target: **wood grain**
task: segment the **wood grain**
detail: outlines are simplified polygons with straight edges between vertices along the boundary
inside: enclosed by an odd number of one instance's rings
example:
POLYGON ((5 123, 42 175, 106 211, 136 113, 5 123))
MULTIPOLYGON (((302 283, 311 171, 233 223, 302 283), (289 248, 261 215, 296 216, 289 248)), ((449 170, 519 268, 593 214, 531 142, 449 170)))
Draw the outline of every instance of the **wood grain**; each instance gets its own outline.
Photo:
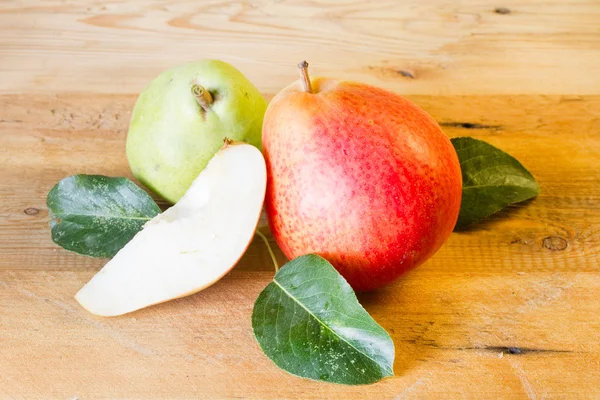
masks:
POLYGON ((29 91, 52 93, 65 91, 119 93, 137 93, 159 72, 176 64, 202 58, 222 59, 237 65, 263 92, 276 92, 296 77, 295 65, 303 58, 307 58, 314 73, 381 85, 402 93, 423 94, 597 94, 600 81, 600 3, 596 0, 571 2, 548 0, 491 0, 365 1, 299 0, 207 1, 123 0, 97 1, 32 0, 1 2, 0 7, 0 91, 7 93, 29 91))
MULTIPOLYGON (((547 0, 406 0, 259 0, 251 1, 97 0, 31 0, 0 2, 0 399, 182 398, 341 399, 600 399, 600 116, 600 3, 596 0, 563 1, 547 0), (466 135, 483 139, 514 155, 534 174, 543 189, 538 199, 511 207, 464 232, 456 233, 430 261, 383 290, 359 296, 368 311, 391 334, 396 346, 395 376, 368 387, 347 387, 308 381, 281 372, 262 353, 252 335, 250 320, 253 301, 274 275, 265 245, 256 239, 235 269, 217 284, 201 293, 117 318, 104 319, 90 315, 75 302, 73 295, 105 262, 60 250, 50 239, 45 195, 59 179, 78 172, 131 177, 123 147, 135 94, 163 69, 199 58, 218 58, 231 62, 243 71, 268 98, 296 78, 295 64, 306 57, 312 73, 362 81, 407 94, 436 118, 451 137, 466 135)), ((280 264, 286 261, 269 236, 280 264)))
POLYGON ((124 153, 124 140, 134 95, 40 94, 0 95, 0 195, 3 201, 0 217, 0 360, 0 395, 10 398, 193 398, 475 398, 593 398, 599 396, 600 366, 600 246, 600 96, 411 96, 443 125, 450 136, 471 135, 493 143, 520 159, 539 180, 543 193, 529 204, 514 206, 465 232, 455 233, 433 259, 386 289, 359 297, 377 321, 390 332, 396 345, 395 377, 367 387, 345 387, 306 381, 281 372, 262 354, 253 337, 249 319, 254 300, 274 274, 264 245, 257 239, 237 267, 222 281, 202 293, 118 318, 104 319, 87 314, 72 296, 105 262, 76 255, 55 247, 50 240, 45 195, 52 185, 64 176, 80 172, 130 176, 124 153))

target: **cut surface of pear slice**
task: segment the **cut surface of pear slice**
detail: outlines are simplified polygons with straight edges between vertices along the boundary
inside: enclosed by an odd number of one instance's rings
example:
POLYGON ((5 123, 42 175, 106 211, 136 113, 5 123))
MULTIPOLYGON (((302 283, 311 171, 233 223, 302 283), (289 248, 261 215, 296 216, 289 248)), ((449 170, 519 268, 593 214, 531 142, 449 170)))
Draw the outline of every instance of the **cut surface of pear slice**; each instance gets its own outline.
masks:
POLYGON ((75 296, 78 302, 91 313, 102 316, 116 316, 169 300, 195 293, 215 283, 234 267, 252 241, 262 209, 266 187, 266 169, 263 156, 258 149, 248 144, 235 143, 224 146, 211 160, 181 199, 172 207, 148 222, 141 231, 104 266, 75 296))

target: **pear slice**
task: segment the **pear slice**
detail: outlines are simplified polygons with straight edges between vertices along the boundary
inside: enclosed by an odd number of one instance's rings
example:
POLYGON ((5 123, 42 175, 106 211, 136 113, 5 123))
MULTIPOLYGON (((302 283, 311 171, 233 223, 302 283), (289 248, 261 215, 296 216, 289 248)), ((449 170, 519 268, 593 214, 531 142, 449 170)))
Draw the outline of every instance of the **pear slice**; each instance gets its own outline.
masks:
POLYGON ((258 148, 242 143, 232 143, 224 146, 211 160, 181 199, 172 207, 148 222, 141 231, 104 266, 75 296, 78 302, 91 313, 102 316, 117 316, 152 305, 195 293, 213 284, 231 270, 244 253, 252 240, 260 217, 266 190, 266 170, 264 158, 258 148))

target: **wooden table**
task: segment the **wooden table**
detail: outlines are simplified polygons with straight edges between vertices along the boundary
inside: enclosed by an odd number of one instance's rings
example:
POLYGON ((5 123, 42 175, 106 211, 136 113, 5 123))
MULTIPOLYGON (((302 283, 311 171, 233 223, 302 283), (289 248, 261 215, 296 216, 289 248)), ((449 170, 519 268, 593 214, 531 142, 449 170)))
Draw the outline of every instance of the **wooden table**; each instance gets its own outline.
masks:
POLYGON ((555 2, 546 0, 360 1, 87 1, 31 0, 0 3, 0 398, 46 399, 147 398, 360 398, 579 399, 600 398, 600 63, 600 3, 596 0, 555 2), (366 308, 393 337, 396 347, 395 377, 370 386, 347 387, 304 380, 280 371, 263 355, 253 337, 249 318, 254 300, 274 275, 266 249, 257 239, 237 267, 219 283, 201 293, 117 318, 103 319, 86 313, 72 296, 106 262, 65 252, 50 241, 45 196, 56 181, 75 172, 131 176, 123 148, 131 109, 140 89, 163 69, 192 59, 220 58, 236 65, 269 97, 296 78, 295 64, 306 57, 312 73, 368 82, 409 96, 433 115, 451 136, 468 135, 486 140, 520 159, 541 182, 542 195, 525 205, 514 206, 465 232, 455 234, 429 262, 383 290, 359 296, 366 308))

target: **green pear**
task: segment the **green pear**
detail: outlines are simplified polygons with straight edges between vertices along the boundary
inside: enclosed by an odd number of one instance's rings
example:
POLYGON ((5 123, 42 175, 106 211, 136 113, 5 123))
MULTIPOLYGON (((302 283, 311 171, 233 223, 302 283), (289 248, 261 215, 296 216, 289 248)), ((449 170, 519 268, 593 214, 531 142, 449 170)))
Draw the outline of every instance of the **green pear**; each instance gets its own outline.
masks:
POLYGON ((133 111, 126 143, 127 158, 134 176, 143 184, 170 203, 177 203, 209 161, 222 146, 225 138, 250 144, 260 149, 262 124, 267 103, 254 85, 238 70, 226 62, 215 60, 204 60, 183 65, 165 71, 153 80, 138 97, 133 111))

